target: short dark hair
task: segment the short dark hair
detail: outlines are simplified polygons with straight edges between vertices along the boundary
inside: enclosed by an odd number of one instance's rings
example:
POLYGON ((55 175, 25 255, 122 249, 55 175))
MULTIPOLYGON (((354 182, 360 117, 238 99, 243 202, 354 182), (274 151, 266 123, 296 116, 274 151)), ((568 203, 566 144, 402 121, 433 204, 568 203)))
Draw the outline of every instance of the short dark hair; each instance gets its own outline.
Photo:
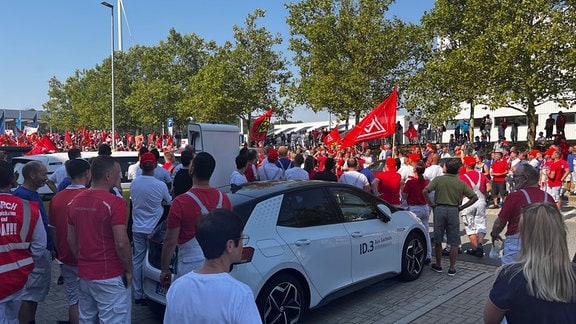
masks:
POLYGON ((155 149, 151 149, 150 152, 151 153, 155 156, 157 162, 158 160, 159 162, 160 157, 160 153, 159 153, 158 149, 154 148, 155 149))
POLYGON ((8 162, 4 160, 0 160, 0 187, 4 188, 10 186, 12 184, 14 176, 14 169, 12 165, 8 162))
POLYGON ((191 151, 185 150, 181 152, 180 160, 181 164, 185 167, 188 167, 193 158, 193 152, 191 151))
POLYGON ((355 158, 349 158, 347 161, 348 168, 349 167, 355 168, 359 165, 358 164, 355 158))
POLYGON ((68 152, 68 156, 69 160, 70 160, 82 157, 81 156, 81 150, 77 148, 71 148, 68 152))
POLYGON ((456 175, 457 174, 458 174, 460 167, 461 169, 462 164, 461 160, 457 158, 450 158, 446 161, 446 165, 445 163, 447 173, 456 175))
POLYGON ((103 143, 98 146, 98 154, 99 156, 104 155, 111 156, 112 152, 110 145, 103 143))
POLYGON ((245 168, 248 162, 248 159, 246 154, 239 154, 235 159, 236 169, 240 169, 245 168))
POLYGON ((301 154, 297 154, 294 158, 294 166, 300 167, 304 162, 304 156, 301 154))
POLYGON ((325 161, 324 166, 324 170, 328 170, 329 171, 333 169, 335 165, 335 161, 334 158, 327 158, 325 161))
POLYGON ((96 181, 103 179, 108 171, 112 170, 117 162, 115 159, 110 156, 106 155, 99 155, 92 160, 91 171, 93 180, 96 181))
POLYGON ((80 158, 77 158, 66 161, 65 165, 66 171, 70 177, 71 179, 75 179, 82 175, 88 170, 90 170, 91 166, 89 162, 87 160, 80 158))
POLYGON ((196 156, 192 161, 192 166, 194 169, 193 174, 200 180, 210 180, 215 168, 216 162, 212 155, 206 152, 199 152, 196 156))
POLYGON ((225 251, 227 242, 234 239, 235 246, 238 246, 241 236, 243 228, 243 223, 238 214, 226 209, 220 208, 213 210, 207 215, 199 219, 196 224, 196 237, 206 259, 215 259, 220 257, 225 251))
POLYGON ((258 152, 256 150, 252 149, 250 149, 247 153, 248 162, 249 161, 256 160, 258 157, 258 152))
POLYGON ((26 179, 30 179, 33 173, 35 173, 34 174, 39 172, 42 165, 42 163, 38 161, 31 161, 27 163, 26 163, 22 169, 22 174, 25 180, 26 179))

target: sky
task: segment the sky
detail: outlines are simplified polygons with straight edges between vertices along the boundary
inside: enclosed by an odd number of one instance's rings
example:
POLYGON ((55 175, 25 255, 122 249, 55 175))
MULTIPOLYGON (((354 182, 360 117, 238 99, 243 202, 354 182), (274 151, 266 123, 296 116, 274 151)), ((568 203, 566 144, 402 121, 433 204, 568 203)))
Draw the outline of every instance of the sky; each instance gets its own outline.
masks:
MULTIPOLYGON (((47 101, 48 81, 54 76, 63 82, 77 70, 93 68, 111 54, 111 9, 103 6, 100 0, 58 0, 54 1, 4 0, 0 12, 0 109, 42 109, 42 104, 47 101)), ((129 28, 123 18, 124 51, 135 45, 154 46, 166 38, 171 27, 181 34, 195 33, 206 40, 213 40, 220 44, 233 39, 232 25, 244 26, 245 17, 259 7, 266 10, 266 17, 258 20, 258 26, 265 27, 272 33, 280 33, 284 41, 283 46, 288 47, 289 29, 286 23, 287 10, 283 6, 288 1, 274 0, 165 0, 161 1, 139 0, 123 0, 129 28)), ((424 12, 433 8, 434 0, 396 0, 388 12, 389 16, 396 16, 405 21, 418 24, 424 12)), ((315 113, 301 106, 292 114, 292 120, 313 121, 328 121, 328 113, 315 113)), ((117 6, 117 0, 107 0, 111 5, 117 6)), ((114 7, 115 23, 117 29, 117 11, 114 7)), ((118 51, 117 30, 114 45, 118 51)), ((291 53, 285 52, 286 57, 290 57, 291 53)))

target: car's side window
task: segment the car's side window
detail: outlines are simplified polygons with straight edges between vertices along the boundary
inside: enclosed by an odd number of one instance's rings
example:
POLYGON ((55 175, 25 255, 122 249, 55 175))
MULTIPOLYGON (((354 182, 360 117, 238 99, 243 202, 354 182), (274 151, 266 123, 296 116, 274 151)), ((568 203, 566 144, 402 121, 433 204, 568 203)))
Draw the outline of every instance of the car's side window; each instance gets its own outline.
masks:
POLYGON ((285 193, 278 219, 278 226, 296 227, 300 228, 332 224, 340 222, 338 214, 331 205, 329 200, 326 196, 325 191, 320 189, 307 190, 285 193))
POLYGON ((345 222, 352 222, 365 220, 378 218, 379 213, 376 204, 375 205, 368 195, 363 195, 347 188, 331 188, 330 191, 334 197, 335 200, 343 215, 345 222))

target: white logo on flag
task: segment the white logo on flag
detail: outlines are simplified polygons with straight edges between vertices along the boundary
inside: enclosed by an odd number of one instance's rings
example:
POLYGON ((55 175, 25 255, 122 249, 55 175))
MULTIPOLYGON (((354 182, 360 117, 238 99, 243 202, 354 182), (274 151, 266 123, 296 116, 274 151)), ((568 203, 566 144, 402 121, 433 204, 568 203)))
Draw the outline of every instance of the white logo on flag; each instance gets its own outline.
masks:
POLYGON ((381 124, 379 119, 377 118, 373 118, 371 122, 364 127, 364 133, 358 136, 359 139, 369 136, 371 137, 380 133, 387 133, 385 127, 381 124))

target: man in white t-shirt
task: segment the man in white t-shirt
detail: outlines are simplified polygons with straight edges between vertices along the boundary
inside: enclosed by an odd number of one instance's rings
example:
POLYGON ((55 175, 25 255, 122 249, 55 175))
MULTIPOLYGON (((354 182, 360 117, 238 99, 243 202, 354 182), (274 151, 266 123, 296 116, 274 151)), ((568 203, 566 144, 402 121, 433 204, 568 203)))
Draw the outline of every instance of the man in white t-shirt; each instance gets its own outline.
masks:
POLYGON ((246 155, 240 154, 235 158, 236 170, 233 171, 231 175, 230 184, 232 186, 239 186, 243 184, 248 182, 248 181, 244 173, 245 173, 246 169, 248 165, 248 159, 246 155))
POLYGON ((293 167, 286 170, 285 173, 285 179, 288 180, 309 180, 309 176, 308 172, 303 169, 301 167, 304 162, 304 158, 302 154, 297 154, 294 158, 293 167))
POLYGON ((357 162, 356 158, 351 158, 347 160, 348 170, 341 175, 338 182, 352 185, 364 190, 368 192, 371 192, 370 184, 366 176, 358 171, 357 162))
POLYGON ((164 205, 171 204, 171 197, 165 183, 155 178, 154 173, 157 163, 156 157, 151 153, 143 153, 140 159, 140 167, 142 170, 142 175, 137 177, 132 181, 130 190, 132 205, 132 215, 133 221, 132 225, 133 239, 133 265, 134 269, 133 282, 134 298, 136 304, 146 304, 143 289, 143 278, 142 267, 147 249, 147 239, 162 216, 164 211, 164 205))
POLYGON ((242 232, 243 224, 239 216, 233 212, 225 209, 215 209, 206 216, 199 219, 196 225, 196 237, 206 259, 204 264, 201 268, 192 271, 179 278, 171 285, 166 297, 167 302, 164 318, 164 323, 212 323, 249 324, 262 322, 258 311, 252 291, 247 285, 233 278, 229 273, 231 265, 241 260, 244 244, 247 239, 242 232))

